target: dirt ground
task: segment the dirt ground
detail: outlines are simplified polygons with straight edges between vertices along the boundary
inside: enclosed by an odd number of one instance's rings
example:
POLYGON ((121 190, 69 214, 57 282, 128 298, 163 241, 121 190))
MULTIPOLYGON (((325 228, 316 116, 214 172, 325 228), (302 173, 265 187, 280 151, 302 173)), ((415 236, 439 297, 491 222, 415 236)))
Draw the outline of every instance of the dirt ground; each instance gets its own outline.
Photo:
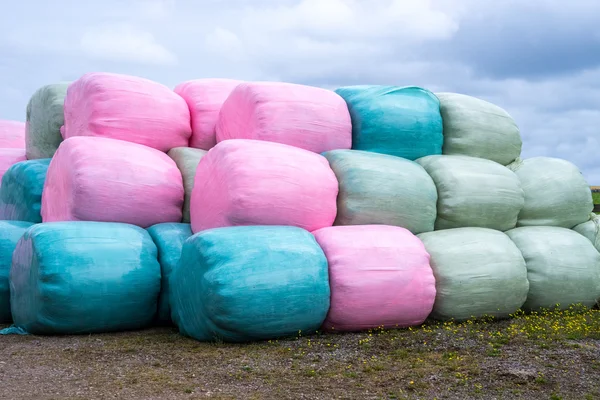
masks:
POLYGON ((138 332, 66 337, 0 336, 0 399, 267 399, 600 399, 600 310, 577 310, 549 313, 542 315, 520 315, 505 321, 469 321, 462 323, 428 323, 419 328, 349 334, 320 334, 277 341, 240 345, 200 343, 180 336, 173 328, 157 328, 138 332))

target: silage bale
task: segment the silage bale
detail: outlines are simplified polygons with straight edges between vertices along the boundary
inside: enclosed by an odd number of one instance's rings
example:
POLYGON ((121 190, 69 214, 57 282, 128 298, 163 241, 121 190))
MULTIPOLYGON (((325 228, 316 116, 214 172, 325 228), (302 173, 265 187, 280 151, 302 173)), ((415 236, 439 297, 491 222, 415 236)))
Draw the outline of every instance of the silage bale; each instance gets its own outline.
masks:
POLYGON ((91 136, 118 139, 151 147, 165 152, 175 147, 187 146, 191 134, 190 113, 185 100, 164 85, 143 78, 113 73, 87 73, 71 84, 68 89, 64 105, 64 130, 63 135, 65 139, 77 136, 91 136))
POLYGON ((158 223, 167 222, 181 222, 184 193, 182 177, 174 161, 164 153, 149 147, 119 140, 97 137, 72 137, 62 143, 50 163, 42 197, 41 213, 43 222, 63 221, 91 221, 128 223, 145 228, 158 223))
POLYGON ((525 204, 519 215, 518 226, 553 226, 571 228, 588 220, 594 206, 590 187, 577 167, 569 161, 548 157, 535 157, 523 160, 519 159, 509 166, 516 174, 520 180, 525 196, 525 204))
POLYGON ((337 201, 337 216, 334 225, 356 225, 383 224, 403 227, 416 234, 433 230, 436 217, 437 190, 434 182, 425 170, 418 163, 398 157, 356 150, 335 150, 323 154, 327 159, 339 182, 339 193, 337 201))
POLYGON ((183 210, 183 217, 182 222, 186 223, 190 223, 190 204, 191 196, 194 185, 194 181, 197 167, 200 161, 207 152, 203 150, 187 147, 179 147, 172 149, 167 153, 175 162, 181 173, 185 192, 183 210))
POLYGON ((402 157, 412 160, 429 155, 441 154, 443 141, 442 126, 442 120, 438 98, 428 90, 417 87, 400 87, 392 86, 361 85, 338 88, 336 92, 346 101, 352 120, 352 149, 368 151, 402 157))
POLYGON ((25 221, 34 223, 38 223, 42 222, 41 211, 41 202, 42 194, 47 172, 51 159, 38 159, 34 160, 22 161, 11 166, 2 178, 2 182, 0 188, 0 219, 5 220, 10 220, 25 221))
POLYGON ((336 216, 336 200, 338 192, 338 182, 325 157, 306 150, 278 143, 264 141, 240 139, 233 139, 219 143, 204 156, 198 166, 191 198, 191 225, 194 233, 211 228, 242 225, 288 225, 295 226, 311 231, 332 225, 336 216))
POLYGON ((190 223, 163 223, 151 226, 147 229, 155 244, 158 250, 158 258, 161 268, 161 287, 160 296, 158 302, 158 310, 157 319, 159 324, 171 324, 171 311, 169 303, 170 289, 170 285, 169 280, 173 270, 177 267, 185 240, 192 235, 190 223))
POLYGON ((423 323, 432 310, 435 298, 435 280, 429 262, 429 256, 420 240, 404 228, 381 225, 366 225, 364 226, 340 226, 324 228, 313 232, 314 236, 326 255, 329 266, 329 276, 331 295, 331 306, 323 327, 331 331, 358 331, 379 328, 391 328, 412 326, 423 323))
POLYGON ((18 121, 6 120, 0 120, 0 148, 12 148, 25 149, 25 130, 26 124, 22 122, 18 121))
POLYGON ((182 334, 202 341, 223 340, 229 342, 241 342, 272 339, 313 332, 320 327, 328 312, 330 294, 326 257, 313 236, 308 232, 296 227, 274 226, 247 226, 213 229, 192 236, 185 243, 179 265, 171 275, 171 302, 173 320, 182 334))
POLYGON ((528 277, 530 284, 528 296, 523 308, 529 311, 537 311, 543 308, 549 309, 559 305, 559 309, 567 309, 570 305, 579 304, 590 307, 595 305, 600 299, 600 255, 591 242, 578 233, 566 228, 541 226, 542 227, 522 227, 511 230, 506 233, 521 251, 526 262, 528 277))
POLYGON ((417 160, 431 176, 436 185, 438 194, 436 230, 466 227, 477 227, 494 229, 504 231, 514 228, 517 222, 517 218, 524 204, 524 195, 518 178, 511 170, 495 162, 485 159, 465 156, 447 155, 425 157, 417 160))
POLYGON ((25 149, 13 148, 0 148, 0 181, 8 169, 15 164, 22 161, 26 160, 26 155, 25 149))
POLYGON ((431 317, 441 320, 464 320, 474 317, 493 316, 499 318, 504 318, 517 311, 523 304, 527 298, 529 287, 525 262, 519 250, 506 234, 495 230, 484 228, 458 228, 418 234, 431 258, 430 262, 436 281, 436 298, 431 317))
POLYGON ((220 109, 232 90, 243 81, 228 79, 198 79, 184 82, 175 87, 174 92, 180 95, 186 102, 190 111, 192 133, 189 143, 190 147, 208 150, 216 145, 216 135, 215 131, 220 109))
POLYGON ((12 322, 10 302, 10 291, 9 278, 12 261, 12 256, 18 242, 28 228, 33 224, 28 222, 20 221, 0 221, 0 324, 12 322))
POLYGON ((598 251, 600 251, 600 218, 594 212, 590 216, 590 220, 574 227, 573 230, 579 233, 591 241, 591 242, 598 251))
POLYGON ((463 155, 488 159, 506 165, 514 161, 521 154, 522 142, 519 128, 511 116, 502 108, 486 101, 466 95, 454 93, 435 93, 440 101, 440 108, 443 121, 443 133, 444 137, 443 154, 452 155, 463 155))
POLYGON ((141 228, 126 224, 90 222, 60 222, 34 225, 21 238, 14 252, 10 275, 11 297, 11 308, 15 327, 32 334, 85 334, 140 329, 149 325, 155 317, 160 289, 160 266, 157 259, 157 250, 149 234, 141 228))
POLYGON ((222 106, 216 128, 217 143, 229 139, 248 139, 270 141, 290 145, 318 153, 338 149, 350 149, 352 145, 352 128, 350 116, 344 100, 332 91, 316 87, 279 82, 248 82, 239 84, 231 93, 222 106))

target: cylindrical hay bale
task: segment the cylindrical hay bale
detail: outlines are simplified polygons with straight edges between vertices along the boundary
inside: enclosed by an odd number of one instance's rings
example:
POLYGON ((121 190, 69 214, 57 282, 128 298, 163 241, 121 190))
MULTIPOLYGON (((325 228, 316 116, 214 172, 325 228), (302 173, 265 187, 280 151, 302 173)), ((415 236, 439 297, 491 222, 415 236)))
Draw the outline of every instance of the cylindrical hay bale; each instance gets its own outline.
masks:
POLYGON ((443 133, 444 137, 443 154, 452 155, 461 155, 484 158, 506 165, 514 161, 521 154, 522 142, 519 128, 511 116, 502 108, 486 101, 466 95, 454 93, 435 93, 440 101, 440 106, 443 123, 443 133))
POLYGON ((590 307, 594 306, 600 298, 600 255, 591 242, 580 234, 569 229, 557 227, 522 227, 507 232, 507 234, 521 251, 526 262, 528 278, 530 285, 528 297, 523 309, 531 311, 537 311, 542 308, 551 309, 558 305, 560 309, 566 309, 573 304, 580 304, 590 307))
POLYGON ((42 207, 41 212, 43 222, 64 221, 91 221, 128 223, 145 228, 158 223, 169 222, 181 222, 184 191, 181 174, 174 161, 163 152, 138 144, 112 139, 96 137, 73 137, 64 141, 59 148, 49 166, 42 196, 42 207))
POLYGON ((0 148, 0 181, 8 169, 15 164, 22 161, 26 161, 25 149, 11 148, 0 148))
POLYGON ((2 182, 0 188, 0 219, 5 220, 27 221, 34 223, 38 223, 42 222, 41 211, 41 202, 42 194, 47 172, 51 159, 37 159, 35 160, 22 161, 11 166, 2 178, 2 182))
POLYGON ((329 266, 329 278, 331 294, 331 306, 323 328, 332 331, 358 331, 376 328, 392 328, 412 326, 423 323, 432 310, 435 298, 435 281, 429 262, 429 256, 420 240, 404 228, 381 225, 368 225, 366 226, 340 226, 324 228, 313 232, 314 236, 326 255, 329 266))
POLYGON ((524 195, 518 178, 511 170, 495 162, 476 157, 443 155, 427 157, 417 160, 431 176, 437 188, 438 198, 435 230, 468 227, 477 227, 494 229, 504 231, 514 228, 517 223, 517 218, 524 204, 524 195))
POLYGON ((32 334, 85 334, 140 329, 149 325, 155 317, 160 289, 160 266, 157 259, 157 249, 148 233, 143 229, 126 224, 89 222, 62 222, 33 225, 21 238, 14 252, 10 275, 11 295, 11 308, 15 326, 32 334))
POLYGON ((579 233, 591 241, 595 248, 600 252, 600 218, 594 213, 592 213, 589 221, 585 222, 574 227, 573 230, 579 233))
POLYGON ((8 120, 0 120, 0 148, 12 148, 25 149, 25 133, 26 125, 24 122, 8 120))
POLYGON ((165 152, 175 147, 187 146, 191 135, 190 112, 185 100, 164 85, 143 78, 111 73, 87 73, 69 86, 64 105, 64 130, 63 135, 65 139, 76 136, 95 136, 122 140, 148 146, 165 152))
POLYGON ((194 181, 197 167, 200 161, 207 152, 200 149, 185 147, 172 148, 167 154, 175 161, 175 162, 181 173, 185 192, 183 210, 183 218, 182 222, 186 223, 190 223, 190 204, 191 196, 194 185, 194 181))
POLYGON ((189 143, 190 147, 206 150, 208 150, 216 145, 216 136, 215 129, 221 107, 233 89, 243 81, 228 79, 199 79, 180 83, 173 91, 180 95, 186 102, 190 111, 192 133, 189 143))
POLYGON ((350 116, 344 100, 332 91, 315 87, 279 82, 248 82, 239 84, 231 93, 222 106, 216 128, 217 143, 229 139, 249 139, 269 141, 290 145, 318 153, 338 149, 350 149, 352 145, 352 128, 350 116))
POLYGON ((506 234, 498 231, 484 228, 458 228, 425 233, 418 236, 423 242, 431 258, 430 262, 436 281, 436 298, 431 317, 440 320, 448 320, 453 319, 458 321, 487 316, 502 318, 508 317, 519 309, 526 302, 529 286, 525 261, 519 250, 506 234))
POLYGON ((326 159, 318 154, 287 145, 263 141, 238 139, 225 141, 218 144, 203 157, 197 168, 190 206, 192 229, 194 233, 211 228, 242 225, 286 225, 295 226, 311 231, 332 225, 336 215, 336 200, 338 192, 338 182, 326 159))
POLYGON ((525 198, 525 204, 519 215, 518 226, 552 226, 570 228, 589 220, 589 216, 594 207, 590 186, 576 166, 568 161, 556 158, 544 157, 535 157, 530 159, 518 160, 509 166, 516 174, 520 180, 525 198))
POLYGON ((321 326, 329 309, 330 295, 326 257, 312 235, 307 231, 294 227, 272 226, 251 226, 214 229, 194 235, 185 242, 179 265, 172 273, 170 282, 172 317, 182 334, 201 341, 223 340, 229 342, 242 342, 272 339, 313 332, 321 326))
POLYGON ((420 165, 412 161, 388 155, 354 150, 337 150, 324 153, 339 182, 339 191, 337 203, 337 216, 334 225, 358 225, 381 224, 403 227, 415 234, 433 231, 436 217, 437 190, 432 179, 420 165))
POLYGON ((417 87, 378 86, 361 85, 338 88, 336 92, 346 101, 352 119, 352 149, 368 151, 402 157, 412 160, 429 155, 441 154, 443 142, 442 123, 439 100, 434 94, 427 90, 417 87))

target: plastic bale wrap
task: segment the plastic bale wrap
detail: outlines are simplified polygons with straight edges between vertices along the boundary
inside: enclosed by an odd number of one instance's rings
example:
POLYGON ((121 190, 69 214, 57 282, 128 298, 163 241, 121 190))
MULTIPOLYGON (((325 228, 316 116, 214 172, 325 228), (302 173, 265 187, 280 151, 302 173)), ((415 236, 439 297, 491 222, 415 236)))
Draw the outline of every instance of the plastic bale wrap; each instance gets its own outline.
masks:
POLYGON ((60 129, 64 122, 64 102, 69 82, 62 82, 43 86, 36 91, 31 98, 27 106, 26 113, 26 151, 27 159, 40 159, 51 158, 58 148, 63 139, 60 129))
POLYGON ((0 324, 12 322, 10 302, 10 292, 9 277, 12 261, 12 256, 18 242, 28 228, 33 224, 28 222, 18 221, 0 221, 0 324))
POLYGON ((435 299, 435 281, 429 262, 429 256, 420 240, 404 228, 381 225, 367 225, 363 226, 340 226, 325 228, 312 232, 326 255, 329 266, 329 278, 331 294, 331 306, 323 327, 331 331, 358 331, 379 328, 391 328, 413 326, 423 323, 432 310, 435 299))
POLYGON ((486 101, 466 95, 454 93, 435 93, 440 101, 440 106, 443 123, 444 142, 443 147, 443 154, 454 155, 463 155, 488 159, 506 166, 521 155, 522 141, 519 128, 511 116, 502 108, 486 101))
POLYGON ((338 182, 325 157, 315 153, 287 145, 263 141, 238 139, 225 141, 218 144, 203 157, 198 166, 191 198, 191 217, 192 231, 196 233, 203 230, 220 227, 244 225, 286 225, 295 226, 311 231, 332 225, 336 216, 336 200, 338 192, 338 182))
POLYGON ((587 221, 594 208, 593 200, 590 187, 577 167, 568 161, 556 158, 544 157, 535 157, 523 160, 519 159, 509 166, 516 174, 520 180, 525 198, 525 204, 519 215, 518 226, 552 226, 570 228, 587 221))
POLYGON ((118 222, 133 224, 145 228, 158 223, 169 222, 181 222, 184 191, 181 174, 173 160, 164 153, 146 146, 113 139, 94 137, 72 137, 63 142, 50 163, 43 192, 41 213, 43 222, 64 221, 85 221, 118 222))
POLYGON ((160 289, 160 266, 157 259, 157 250, 149 234, 143 229, 128 224, 88 222, 61 222, 34 225, 20 239, 14 252, 10 275, 11 309, 15 326, 29 333, 42 335, 59 334, 85 334, 140 329, 149 325, 155 317, 160 289))
POLYGON ((170 150, 167 154, 174 160, 181 173, 185 192, 183 210, 183 223, 190 223, 190 204, 191 196, 194 185, 194 181, 197 167, 200 161, 207 152, 200 149, 185 147, 179 147, 170 150))
POLYGON ((216 136, 215 129, 221 107, 233 89, 243 81, 228 79, 198 79, 181 83, 175 87, 174 92, 180 95, 186 102, 190 111, 192 132, 189 142, 190 147, 208 150, 216 145, 216 136))
POLYGON ((506 319, 526 302, 529 286, 525 261, 519 250, 506 234, 498 231, 484 228, 457 228, 453 229, 425 233, 418 235, 431 257, 431 263, 436 283, 436 298, 431 317, 440 320, 448 320, 453 319, 459 321, 487 316, 506 319))
POLYGON ((18 121, 6 120, 0 120, 0 148, 12 148, 25 149, 25 128, 26 124, 22 122, 18 121))
POLYGON ((148 231, 158 249, 158 258, 161 268, 161 290, 158 305, 158 312, 157 319, 159 324, 166 325, 171 324, 171 312, 169 302, 169 279, 173 270, 177 267, 185 240, 192 235, 190 224, 182 223, 165 223, 155 225, 149 228, 148 231))
POLYGON ((376 86, 363 85, 338 88, 336 92, 346 101, 351 116, 353 133, 352 138, 352 149, 362 150, 402 157, 412 160, 429 155, 441 154, 443 142, 443 127, 439 101, 435 95, 427 90, 416 87, 376 86))
POLYGON ((41 211, 41 199, 47 172, 51 159, 38 159, 34 160, 22 161, 11 166, 2 178, 2 182, 0 188, 0 219, 5 220, 9 220, 26 221, 34 223, 38 223, 42 222, 41 211))
POLYGON ((269 141, 290 145, 318 153, 336 149, 350 149, 352 145, 352 126, 348 109, 343 99, 332 91, 315 87, 279 82, 249 82, 239 84, 231 93, 222 106, 216 128, 217 143, 229 139, 249 139, 269 141))
POLYGON ((596 214, 592 213, 589 221, 585 222, 574 227, 573 229, 591 241, 595 248, 600 252, 600 218, 596 214))
POLYGON ((322 250, 309 232, 295 227, 273 226, 248 226, 213 229, 192 236, 185 243, 179 265, 171 274, 171 303, 173 320, 182 334, 203 341, 222 340, 228 342, 243 342, 272 339, 313 332, 321 326, 328 312, 330 301, 327 260, 322 250))
POLYGON ((327 159, 339 182, 339 193, 337 203, 337 216, 334 225, 356 225, 383 224, 403 227, 416 234, 433 230, 436 217, 437 190, 433 180, 421 166, 413 161, 387 155, 354 150, 335 150, 323 154, 327 159))
POLYGON ((84 75, 69 86, 64 106, 64 130, 63 135, 64 139, 76 136, 95 136, 122 140, 147 146, 166 152, 172 148, 186 146, 191 135, 190 112, 184 99, 165 86, 144 78, 110 73, 89 73, 84 75))
POLYGON ((591 242, 580 234, 569 229, 557 227, 522 227, 506 232, 520 250, 526 262, 530 286, 528 296, 523 308, 528 311, 538 311, 543 308, 552 309, 558 305, 560 309, 567 309, 570 305, 579 304, 590 307, 594 306, 600 298, 600 255, 591 242))
POLYGON ((480 158, 461 156, 442 155, 425 157, 417 160, 431 176, 437 188, 438 198, 435 230, 466 227, 480 227, 505 231, 516 227, 518 215, 524 204, 524 196, 518 177, 509 169, 495 162, 480 158))
POLYGON ((0 148, 0 181, 8 169, 15 164, 22 161, 26 160, 25 149, 11 148, 0 148))

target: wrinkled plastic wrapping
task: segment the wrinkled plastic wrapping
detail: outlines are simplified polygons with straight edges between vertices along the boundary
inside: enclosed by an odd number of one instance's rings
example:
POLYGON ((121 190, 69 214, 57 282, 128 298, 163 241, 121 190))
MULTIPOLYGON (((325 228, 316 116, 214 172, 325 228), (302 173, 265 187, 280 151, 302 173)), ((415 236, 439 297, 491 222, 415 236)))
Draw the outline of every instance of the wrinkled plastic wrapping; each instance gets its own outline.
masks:
POLYGON ((157 259, 157 250, 150 236, 145 230, 131 225, 112 223, 84 222, 62 222, 57 223, 33 225, 24 235, 18 243, 13 256, 13 263, 10 275, 12 313, 15 326, 33 334, 83 334, 140 329, 149 325, 155 317, 160 289, 160 266, 157 259))
POLYGON ((190 147, 208 150, 216 145, 216 135, 215 131, 220 109, 231 92, 241 81, 229 79, 199 79, 180 83, 173 91, 180 95, 186 102, 190 111, 192 132, 189 142, 190 147))
POLYGON ((58 148, 63 139, 60 129, 64 122, 64 103, 67 90, 70 83, 65 82, 42 86, 36 91, 29 101, 26 111, 26 151, 27 159, 40 159, 51 158, 58 148))
POLYGON ((542 308, 553 308, 558 304, 560 309, 565 309, 574 304, 582 304, 589 307, 594 306, 600 298, 600 255, 589 240, 576 232, 565 228, 555 227, 522 227, 506 232, 520 250, 526 262, 530 286, 527 300, 523 307, 527 311, 536 311, 542 308))
POLYGON ((25 149, 25 128, 26 124, 22 122, 18 121, 6 120, 0 120, 0 148, 12 148, 25 149))
POLYGON ((92 221, 129 223, 145 228, 158 223, 169 222, 181 222, 184 193, 182 177, 174 161, 163 152, 138 144, 112 139, 96 137, 73 137, 64 141, 59 148, 49 166, 42 198, 42 207, 41 211, 43 222, 64 221, 92 221))
POLYGON ((592 213, 589 221, 578 225, 573 228, 574 230, 582 235, 591 241, 591 242, 598 251, 600 251, 600 218, 596 214, 592 213))
POLYGON ((337 150, 324 153, 339 182, 339 193, 337 203, 337 216, 334 225, 354 225, 383 224, 403 227, 416 234, 433 230, 436 217, 437 192, 434 182, 425 170, 418 164, 412 161, 388 155, 354 150, 337 150))
POLYGON ((184 99, 165 86, 144 78, 111 73, 87 73, 69 86, 64 105, 64 139, 79 136, 95 136, 122 140, 148 146, 165 152, 175 147, 187 146, 191 135, 190 112, 184 99))
POLYGON ((3 176, 10 167, 19 162, 26 160, 25 149, 11 148, 0 148, 0 181, 3 177, 3 176))
POLYGON ((358 331, 383 327, 388 328, 413 326, 423 323, 432 310, 435 298, 435 282, 432 270, 429 264, 429 256, 420 240, 404 228, 381 225, 368 225, 364 226, 340 226, 324 228, 313 232, 314 236, 326 255, 329 266, 329 278, 331 294, 331 306, 323 327, 331 331, 358 331))
POLYGON ((495 162, 476 157, 443 155, 425 157, 416 161, 425 168, 433 180, 437 188, 438 198, 435 230, 466 227, 480 227, 505 231, 515 227, 519 213, 523 207, 525 199, 518 177, 509 169, 495 162))
POLYGON ((51 159, 38 159, 34 160, 22 161, 11 166, 2 178, 2 182, 0 188, 0 220, 9 220, 26 221, 34 223, 38 223, 42 222, 41 211, 41 199, 47 172, 51 159))
POLYGON ((516 174, 520 180, 525 198, 525 204, 519 216, 518 226, 553 226, 571 228, 588 220, 594 206, 590 187, 577 167, 568 161, 556 158, 544 157, 536 157, 523 160, 519 159, 509 166, 516 174))
POLYGON ((255 140, 235 139, 219 143, 204 156, 198 165, 191 200, 191 224, 194 233, 211 228, 242 225, 288 225, 295 226, 311 231, 332 225, 336 216, 336 200, 338 192, 338 182, 325 157, 309 151, 282 144, 255 140))
POLYGON ((222 106, 216 128, 217 143, 229 139, 254 139, 282 143, 318 153, 336 149, 350 149, 352 145, 352 126, 348 109, 343 99, 334 92, 322 88, 279 82, 243 82, 235 88, 222 106))
POLYGON ((182 222, 186 223, 190 223, 190 204, 191 196, 194 185, 194 181, 197 167, 200 161, 207 152, 200 149, 185 147, 179 147, 170 150, 167 154, 174 160, 181 173, 185 192, 183 208, 183 217, 182 222))
POLYGON ((329 309, 330 295, 326 257, 314 238, 309 232, 295 227, 271 226, 251 226, 214 229, 194 235, 185 242, 180 263, 171 276, 171 296, 172 318, 182 334, 203 341, 222 340, 228 342, 241 342, 272 339, 313 332, 321 326, 329 309))
POLYGON ((440 101, 440 106, 443 123, 444 142, 443 147, 443 154, 454 155, 463 155, 488 159, 506 165, 514 161, 521 154, 522 142, 519 128, 511 116, 503 109, 486 101, 466 95, 454 93, 435 93, 440 101))
POLYGON ((158 249, 158 258, 161 268, 161 290, 158 305, 158 310, 157 319, 158 323, 164 325, 171 324, 171 312, 169 302, 170 285, 169 281, 172 271, 177 267, 185 240, 192 235, 190 224, 182 223, 164 223, 155 225, 149 228, 148 231, 158 249))
POLYGON ((12 261, 12 256, 18 242, 28 228, 33 224, 28 222, 18 221, 0 221, 0 323, 8 323, 12 321, 11 315, 10 298, 10 291, 9 278, 12 261))
POLYGON ((443 128, 439 100, 434 94, 427 90, 417 87, 378 86, 362 85, 338 88, 336 92, 346 101, 352 119, 352 149, 362 150, 392 155, 414 160, 421 157, 442 153, 443 137, 443 128))
POLYGON ((506 234, 498 231, 484 228, 458 228, 425 233, 418 236, 423 242, 427 251, 431 257, 431 265, 435 277, 437 294, 431 317, 440 320, 464 320, 474 317, 493 316, 497 318, 504 318, 517 311, 526 302, 529 286, 525 261, 519 250, 506 234))

